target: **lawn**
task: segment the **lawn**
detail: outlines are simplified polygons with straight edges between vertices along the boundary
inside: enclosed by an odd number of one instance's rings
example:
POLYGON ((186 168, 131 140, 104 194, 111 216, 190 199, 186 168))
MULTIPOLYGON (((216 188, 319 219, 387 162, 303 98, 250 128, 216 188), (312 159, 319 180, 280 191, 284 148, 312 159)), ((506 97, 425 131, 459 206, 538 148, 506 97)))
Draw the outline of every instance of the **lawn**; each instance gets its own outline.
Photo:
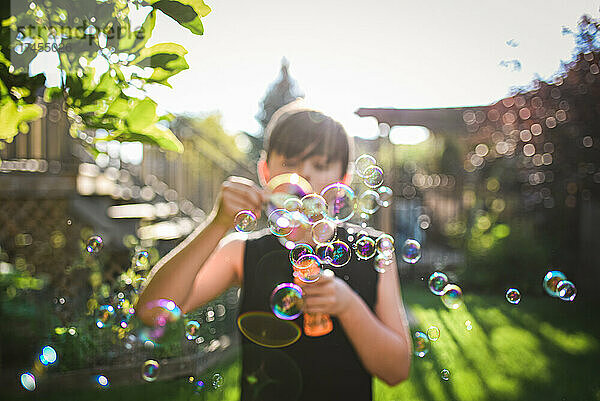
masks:
MULTIPOLYGON (((444 400, 528 400, 587 401, 600 400, 600 379, 596 371, 600 357, 599 324, 592 316, 593 305, 578 302, 568 303, 549 297, 529 298, 525 296, 519 305, 510 305, 500 293, 496 296, 466 294, 463 306, 457 310, 447 310, 437 297, 424 288, 405 285, 403 297, 417 321, 410 331, 424 330, 433 325, 440 329, 440 339, 430 343, 430 350, 423 358, 413 357, 410 380, 391 388, 376 379, 374 389, 374 399, 378 401, 399 400, 423 401, 444 400), (450 372, 448 381, 442 380, 440 373, 443 368, 450 372), (471 322, 470 331, 465 324, 466 320, 471 322)), ((240 365, 237 359, 225 361, 199 376, 207 385, 201 393, 195 393, 187 378, 67 394, 44 394, 43 400, 166 400, 238 400, 240 365), (212 376, 217 372, 225 379, 222 388, 208 390, 212 376)), ((25 399, 36 396, 30 393, 25 399)))

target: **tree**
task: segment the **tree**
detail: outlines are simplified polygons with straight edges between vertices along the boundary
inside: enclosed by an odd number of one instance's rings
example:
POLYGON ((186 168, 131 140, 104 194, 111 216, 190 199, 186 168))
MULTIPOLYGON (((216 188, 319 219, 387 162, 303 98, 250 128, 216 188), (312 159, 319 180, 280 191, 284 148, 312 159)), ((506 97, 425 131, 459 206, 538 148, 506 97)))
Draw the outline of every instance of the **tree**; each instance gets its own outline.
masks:
MULTIPOLYGON (((70 134, 75 138, 81 130, 106 129, 110 134, 95 141, 139 141, 157 145, 164 149, 182 153, 183 145, 168 128, 158 122, 164 119, 172 119, 171 115, 161 116, 156 115, 157 103, 146 95, 145 88, 152 83, 169 86, 169 78, 189 67, 185 60, 186 48, 176 43, 162 43, 146 46, 155 26, 157 12, 163 12, 196 35, 204 34, 201 19, 212 10, 201 0, 82 0, 74 2, 69 0, 46 0, 38 2, 11 1, 11 15, 2 21, 0 37, 0 147, 3 141, 11 142, 15 136, 28 130, 27 122, 40 118, 43 110, 36 102, 38 93, 43 92, 46 101, 58 100, 62 102, 70 122, 70 134), (43 73, 29 77, 29 65, 44 52, 56 56, 61 83, 56 87, 46 87, 48 69, 43 73), (145 19, 139 27, 134 27, 130 15, 133 10, 145 12, 145 19)), ((82 143, 92 154, 97 153, 93 145, 82 143)))
POLYGON ((262 126, 263 132, 274 113, 281 107, 293 101, 299 97, 304 97, 304 94, 298 89, 297 84, 290 76, 288 71, 289 63, 285 57, 282 60, 282 61, 279 79, 271 85, 261 103, 262 110, 256 115, 256 118, 262 126))

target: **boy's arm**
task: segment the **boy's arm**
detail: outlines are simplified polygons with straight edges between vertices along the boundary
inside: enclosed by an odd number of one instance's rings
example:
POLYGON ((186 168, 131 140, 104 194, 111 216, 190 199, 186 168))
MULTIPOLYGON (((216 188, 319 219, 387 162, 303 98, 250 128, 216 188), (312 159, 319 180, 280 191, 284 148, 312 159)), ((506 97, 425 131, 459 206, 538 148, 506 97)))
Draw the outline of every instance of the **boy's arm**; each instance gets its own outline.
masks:
POLYGON ((241 266, 239 262, 243 256, 243 240, 229 238, 220 244, 221 239, 232 226, 235 215, 241 210, 253 210, 258 217, 266 194, 251 181, 240 177, 230 177, 222 186, 215 208, 205 223, 200 226, 181 243, 160 260, 150 273, 145 286, 136 305, 136 314, 147 324, 152 324, 157 312, 144 307, 149 302, 162 298, 172 300, 185 312, 206 302, 218 295, 230 286, 241 280, 241 266), (187 301, 193 295, 192 299, 187 301))
POLYGON ((144 288, 136 305, 136 312, 139 318, 147 324, 152 324, 154 315, 151 310, 144 307, 148 302, 159 299, 168 299, 173 301, 181 308, 187 298, 199 270, 210 256, 228 230, 227 226, 220 224, 211 216, 189 236, 166 255, 155 265, 149 274, 144 288))
POLYGON ((352 291, 348 307, 337 316, 340 321, 365 367, 370 373, 391 385, 395 385, 407 379, 409 375, 412 348, 412 344, 401 296, 396 262, 394 260, 379 277, 377 292, 377 301, 374 314, 359 295, 352 291))

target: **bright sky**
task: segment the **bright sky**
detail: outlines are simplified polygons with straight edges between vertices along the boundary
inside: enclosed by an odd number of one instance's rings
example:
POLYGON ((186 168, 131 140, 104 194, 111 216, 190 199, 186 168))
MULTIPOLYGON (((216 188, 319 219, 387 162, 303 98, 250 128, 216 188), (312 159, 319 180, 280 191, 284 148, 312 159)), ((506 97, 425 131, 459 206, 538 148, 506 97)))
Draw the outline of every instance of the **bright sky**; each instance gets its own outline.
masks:
POLYGON ((430 108, 489 104, 506 96, 511 86, 529 84, 536 73, 547 79, 559 69, 560 60, 570 60, 574 42, 571 37, 562 35, 562 25, 575 29, 579 17, 586 12, 597 18, 599 2, 589 0, 570 1, 542 0, 488 2, 459 0, 426 2, 386 0, 371 3, 325 0, 307 0, 294 2, 282 0, 243 1, 239 0, 204 1, 214 10, 204 19, 205 35, 193 35, 160 13, 151 43, 173 41, 184 45, 189 52, 186 58, 191 68, 170 79, 174 89, 160 87, 149 92, 164 110, 175 113, 221 111, 226 130, 233 132, 243 130, 255 134, 259 129, 255 116, 269 85, 278 77, 282 56, 290 61, 290 73, 306 96, 307 102, 333 116, 345 125, 350 134, 368 137, 376 134, 376 124, 353 114, 360 107, 430 108), (500 66, 500 61, 518 59, 522 65, 521 72, 500 66), (506 43, 511 40, 519 46, 513 47, 506 43))

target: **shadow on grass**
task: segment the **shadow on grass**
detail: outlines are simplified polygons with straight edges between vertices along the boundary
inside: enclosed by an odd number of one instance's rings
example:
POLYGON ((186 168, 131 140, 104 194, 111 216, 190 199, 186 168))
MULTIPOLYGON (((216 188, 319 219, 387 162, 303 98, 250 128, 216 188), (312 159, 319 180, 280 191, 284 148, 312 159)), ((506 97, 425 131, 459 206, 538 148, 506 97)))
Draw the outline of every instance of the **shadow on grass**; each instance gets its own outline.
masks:
POLYGON ((431 343, 431 350, 423 359, 414 357, 410 380, 396 387, 388 387, 380 382, 376 383, 376 400, 523 400, 600 400, 600 381, 596 379, 595 371, 600 352, 597 337, 599 323, 591 319, 590 304, 562 303, 554 299, 532 298, 516 306, 506 303, 503 293, 496 297, 488 296, 466 295, 464 306, 455 311, 448 311, 436 296, 430 293, 426 288, 408 285, 403 288, 405 301, 419 321, 418 326, 410 328, 412 333, 417 330, 424 331, 433 324, 440 329, 441 335, 439 341, 431 343), (450 369, 450 380, 444 383, 440 378, 440 369, 450 369), (464 320, 471 320, 472 330, 466 330, 464 320))

